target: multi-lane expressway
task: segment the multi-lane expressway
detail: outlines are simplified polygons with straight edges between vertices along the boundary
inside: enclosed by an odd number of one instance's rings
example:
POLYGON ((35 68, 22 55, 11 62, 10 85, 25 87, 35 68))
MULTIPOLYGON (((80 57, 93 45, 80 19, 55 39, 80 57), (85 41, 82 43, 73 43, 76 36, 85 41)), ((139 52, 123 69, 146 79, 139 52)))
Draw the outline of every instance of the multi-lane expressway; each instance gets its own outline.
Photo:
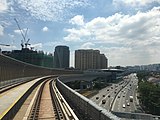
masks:
POLYGON ((107 87, 99 91, 99 93, 91 98, 91 100, 98 104, 99 106, 103 107, 108 110, 110 111, 121 112, 135 112, 137 111, 137 107, 139 107, 139 103, 137 97, 137 90, 138 80, 136 76, 136 74, 131 74, 123 78, 123 81, 120 82, 115 84, 115 83, 110 86, 107 87), (133 96, 133 102, 131 99, 130 101, 130 96, 133 96))

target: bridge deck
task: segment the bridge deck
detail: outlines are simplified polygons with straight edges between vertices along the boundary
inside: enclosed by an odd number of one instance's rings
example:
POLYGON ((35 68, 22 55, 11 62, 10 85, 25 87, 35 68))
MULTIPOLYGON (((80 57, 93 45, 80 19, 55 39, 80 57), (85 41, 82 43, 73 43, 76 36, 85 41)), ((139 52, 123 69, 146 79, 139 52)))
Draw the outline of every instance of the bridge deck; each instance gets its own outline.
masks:
POLYGON ((14 88, 5 92, 0 94, 0 119, 13 107, 16 103, 24 94, 30 87, 38 81, 41 79, 39 78, 38 78, 34 80, 21 85, 14 88))

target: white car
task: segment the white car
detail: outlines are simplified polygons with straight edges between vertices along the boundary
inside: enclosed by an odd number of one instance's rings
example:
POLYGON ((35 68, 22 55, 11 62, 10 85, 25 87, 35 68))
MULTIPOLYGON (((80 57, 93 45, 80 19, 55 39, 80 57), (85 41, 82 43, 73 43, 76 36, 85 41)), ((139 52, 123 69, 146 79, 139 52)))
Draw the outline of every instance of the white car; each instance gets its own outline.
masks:
POLYGON ((124 103, 122 107, 125 108, 125 104, 124 103))

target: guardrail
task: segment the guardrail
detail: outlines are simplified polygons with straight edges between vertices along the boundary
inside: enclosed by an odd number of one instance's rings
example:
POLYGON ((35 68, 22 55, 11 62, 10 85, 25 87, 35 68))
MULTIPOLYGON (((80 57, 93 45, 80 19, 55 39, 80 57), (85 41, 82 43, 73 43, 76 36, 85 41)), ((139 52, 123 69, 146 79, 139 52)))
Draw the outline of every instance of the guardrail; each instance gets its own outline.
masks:
MULTIPOLYGON (((57 87, 56 88, 56 83, 54 79, 52 82, 51 90, 52 98, 55 100, 53 101, 57 101, 57 103, 61 110, 63 114, 64 118, 64 120, 79 120, 71 108, 66 101, 62 95, 59 91, 57 87)), ((61 118, 62 117, 58 118, 61 119, 61 118)))
POLYGON ((98 106, 98 105, 93 102, 80 94, 73 90, 63 83, 57 78, 56 84, 58 88, 66 100, 68 100, 70 104, 74 105, 73 106, 79 114, 81 114, 82 117, 83 115, 83 119, 86 120, 117 120, 121 119, 119 118, 110 112, 103 108, 98 106))

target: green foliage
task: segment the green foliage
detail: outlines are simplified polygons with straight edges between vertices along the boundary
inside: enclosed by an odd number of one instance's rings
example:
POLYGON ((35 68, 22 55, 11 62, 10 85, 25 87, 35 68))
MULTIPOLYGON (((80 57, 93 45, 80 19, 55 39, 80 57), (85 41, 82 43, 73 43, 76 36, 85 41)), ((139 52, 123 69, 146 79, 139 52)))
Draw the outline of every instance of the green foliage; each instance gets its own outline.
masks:
POLYGON ((139 81, 143 80, 147 80, 147 79, 150 74, 151 73, 144 71, 140 71, 142 72, 138 72, 137 75, 139 81))
POLYGON ((141 81, 140 83, 139 81, 139 86, 140 100, 143 106, 145 106, 147 111, 148 111, 153 114, 160 115, 160 85, 158 85, 151 83, 147 81, 141 81))
POLYGON ((68 82, 65 84, 73 89, 80 89, 80 82, 82 81, 70 81, 72 82, 68 82))
POLYGON ((97 81, 93 83, 95 84, 93 88, 94 89, 98 89, 99 90, 103 88, 104 88, 110 84, 108 84, 103 82, 99 82, 97 81))

